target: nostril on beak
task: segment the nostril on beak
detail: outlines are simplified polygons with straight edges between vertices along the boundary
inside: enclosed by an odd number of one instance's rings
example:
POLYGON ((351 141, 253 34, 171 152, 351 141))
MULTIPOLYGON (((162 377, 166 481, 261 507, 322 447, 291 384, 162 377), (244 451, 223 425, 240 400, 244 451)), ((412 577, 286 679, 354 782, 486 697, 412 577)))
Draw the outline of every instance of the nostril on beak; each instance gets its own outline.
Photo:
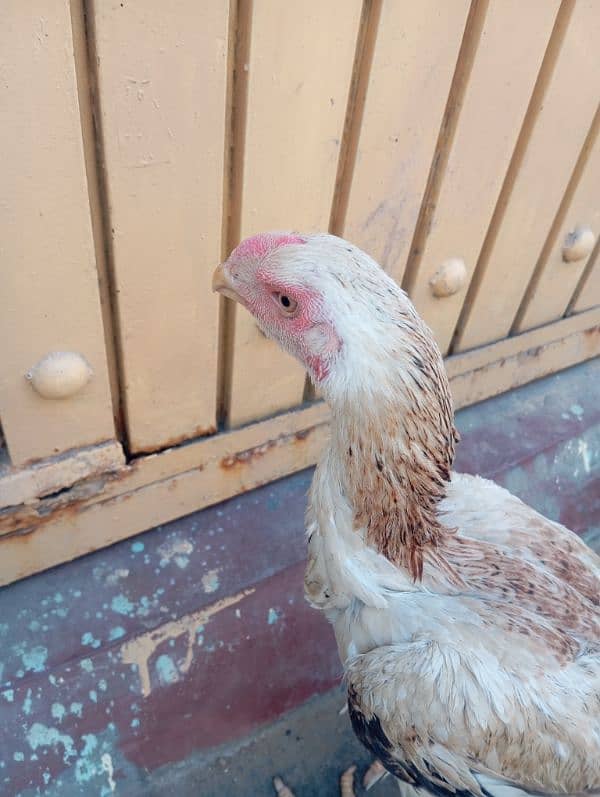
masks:
POLYGON ((224 271, 223 264, 221 264, 213 271, 212 284, 212 292, 218 292, 229 286, 226 280, 226 276, 224 271))
POLYGON ((224 267, 224 264, 220 264, 214 271, 212 279, 212 291, 219 293, 235 301, 240 301, 240 296, 235 290, 229 277, 224 267))

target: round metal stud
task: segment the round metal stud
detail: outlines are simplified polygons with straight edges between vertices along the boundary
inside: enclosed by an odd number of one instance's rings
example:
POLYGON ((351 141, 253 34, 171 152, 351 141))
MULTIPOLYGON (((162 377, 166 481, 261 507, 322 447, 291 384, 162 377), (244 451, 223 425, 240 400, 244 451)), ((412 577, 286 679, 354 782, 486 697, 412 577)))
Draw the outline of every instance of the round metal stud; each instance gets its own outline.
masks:
POLYGON ((46 399, 63 399, 70 398, 82 389, 89 381, 93 374, 92 368, 83 356, 76 352, 64 352, 56 351, 46 355, 32 368, 25 375, 38 395, 46 399))
POLYGON ((462 289, 466 283, 467 277, 467 271, 466 266, 463 260, 459 258, 450 258, 444 261, 438 270, 431 279, 429 283, 433 295, 439 298, 450 296, 456 293, 462 289))
POLYGON ((568 262, 576 262, 587 258, 592 251, 596 241, 596 237, 591 229, 586 226, 578 226, 572 231, 568 233, 563 244, 562 255, 563 261, 568 262))

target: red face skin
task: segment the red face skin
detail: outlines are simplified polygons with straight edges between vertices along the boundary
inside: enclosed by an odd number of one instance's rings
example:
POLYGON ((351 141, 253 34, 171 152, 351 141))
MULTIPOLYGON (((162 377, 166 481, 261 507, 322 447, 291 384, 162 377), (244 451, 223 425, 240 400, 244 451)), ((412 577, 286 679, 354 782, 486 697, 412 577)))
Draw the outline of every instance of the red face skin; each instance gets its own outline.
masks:
POLYGON ((331 323, 324 312, 323 297, 316 289, 296 283, 291 285, 278 278, 276 267, 268 263, 268 255, 283 246, 306 244, 305 238, 290 234, 260 234, 244 240, 232 253, 226 264, 242 304, 258 319, 271 336, 276 337, 285 348, 292 351, 304 364, 317 382, 322 382, 328 375, 332 356, 341 348, 341 343, 331 323), (281 296, 288 297, 293 307, 287 309, 281 305, 281 296))
POLYGON ((240 259, 248 258, 261 259, 278 247, 293 244, 306 244, 305 239, 300 236, 292 234, 278 234, 274 235, 264 234, 258 234, 244 240, 237 246, 232 255, 240 259))

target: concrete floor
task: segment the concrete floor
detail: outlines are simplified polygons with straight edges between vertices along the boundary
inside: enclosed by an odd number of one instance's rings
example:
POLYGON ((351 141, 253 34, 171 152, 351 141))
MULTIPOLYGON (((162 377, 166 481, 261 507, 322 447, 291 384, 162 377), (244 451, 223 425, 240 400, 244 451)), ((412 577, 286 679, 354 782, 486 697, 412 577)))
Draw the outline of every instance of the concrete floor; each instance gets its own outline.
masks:
MULTIPOLYGON (((313 698, 298 709, 290 712, 243 743, 223 747, 206 756, 188 759, 182 767, 167 767, 163 772, 155 772, 152 790, 138 793, 155 797, 168 794, 204 797, 267 797, 275 794, 272 784, 273 775, 280 775, 298 797, 339 797, 339 775, 353 763, 358 766, 355 781, 356 796, 367 794, 361 785, 362 777, 371 762, 370 756, 354 736, 346 713, 340 715, 340 710, 345 703, 345 696, 341 689, 335 688, 325 695, 313 698)), ((392 778, 388 777, 375 785, 368 793, 373 797, 397 797, 398 790, 392 778)))

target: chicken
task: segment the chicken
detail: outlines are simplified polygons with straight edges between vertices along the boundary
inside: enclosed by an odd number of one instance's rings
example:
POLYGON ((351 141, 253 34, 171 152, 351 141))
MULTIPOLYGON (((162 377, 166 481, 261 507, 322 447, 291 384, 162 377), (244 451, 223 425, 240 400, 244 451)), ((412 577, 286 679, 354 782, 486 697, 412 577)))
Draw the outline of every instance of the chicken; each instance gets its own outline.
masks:
POLYGON ((370 257, 349 242, 327 234, 268 233, 244 240, 215 272, 212 286, 250 311, 265 334, 301 361, 331 409, 331 438, 314 473, 307 516, 308 556, 304 590, 310 603, 325 613, 333 626, 347 682, 349 713, 355 734, 399 781, 403 795, 428 794, 440 797, 600 794, 600 560, 573 532, 545 518, 493 482, 452 472, 456 434, 449 386, 439 349, 405 293, 370 257))

